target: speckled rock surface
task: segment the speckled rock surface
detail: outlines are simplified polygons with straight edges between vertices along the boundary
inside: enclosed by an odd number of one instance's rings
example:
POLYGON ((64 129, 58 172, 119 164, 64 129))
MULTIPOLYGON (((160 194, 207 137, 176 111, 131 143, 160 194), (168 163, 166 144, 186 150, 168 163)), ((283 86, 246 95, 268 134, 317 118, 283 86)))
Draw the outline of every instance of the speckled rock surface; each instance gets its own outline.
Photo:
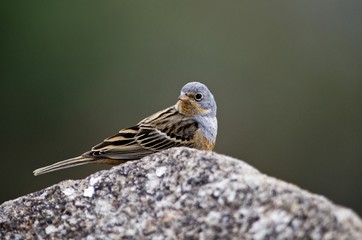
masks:
POLYGON ((110 170, 98 172, 85 179, 76 181, 68 180, 42 190, 2 204, 0 208, 0 239, 180 239, 353 239, 362 239, 362 223, 360 218, 350 210, 335 205, 325 198, 305 191, 295 186, 262 174, 242 161, 214 153, 210 153, 184 148, 176 148, 147 157, 141 160, 114 167, 110 170))

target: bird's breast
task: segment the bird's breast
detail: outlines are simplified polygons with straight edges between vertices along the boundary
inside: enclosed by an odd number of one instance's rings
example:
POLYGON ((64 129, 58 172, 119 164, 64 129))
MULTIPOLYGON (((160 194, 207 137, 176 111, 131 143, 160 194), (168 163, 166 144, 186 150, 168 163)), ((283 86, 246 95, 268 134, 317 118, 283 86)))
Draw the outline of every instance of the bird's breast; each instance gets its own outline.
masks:
POLYGON ((202 150, 211 151, 214 149, 215 145, 215 141, 213 140, 209 140, 201 130, 200 128, 199 130, 197 130, 194 137, 195 147, 197 149, 202 150))

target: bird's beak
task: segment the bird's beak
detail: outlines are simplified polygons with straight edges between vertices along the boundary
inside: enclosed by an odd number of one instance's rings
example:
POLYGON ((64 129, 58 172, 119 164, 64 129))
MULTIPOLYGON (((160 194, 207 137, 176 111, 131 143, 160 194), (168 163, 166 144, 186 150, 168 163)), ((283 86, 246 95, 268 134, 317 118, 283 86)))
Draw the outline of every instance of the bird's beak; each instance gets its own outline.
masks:
POLYGON ((181 94, 178 99, 183 102, 186 102, 190 100, 190 98, 185 94, 181 94))

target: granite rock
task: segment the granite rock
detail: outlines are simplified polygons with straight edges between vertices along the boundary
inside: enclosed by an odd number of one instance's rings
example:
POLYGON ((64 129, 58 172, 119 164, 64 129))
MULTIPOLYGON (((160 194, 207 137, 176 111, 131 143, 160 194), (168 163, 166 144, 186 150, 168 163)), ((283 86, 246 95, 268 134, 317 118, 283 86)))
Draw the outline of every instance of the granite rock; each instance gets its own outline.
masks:
POLYGON ((265 175, 242 161, 218 154, 185 148, 175 148, 115 167, 110 170, 97 172, 82 180, 68 180, 31 194, 3 203, 0 207, 0 239, 173 239, 362 239, 362 221, 353 211, 336 205, 322 196, 310 193, 293 185, 265 175))

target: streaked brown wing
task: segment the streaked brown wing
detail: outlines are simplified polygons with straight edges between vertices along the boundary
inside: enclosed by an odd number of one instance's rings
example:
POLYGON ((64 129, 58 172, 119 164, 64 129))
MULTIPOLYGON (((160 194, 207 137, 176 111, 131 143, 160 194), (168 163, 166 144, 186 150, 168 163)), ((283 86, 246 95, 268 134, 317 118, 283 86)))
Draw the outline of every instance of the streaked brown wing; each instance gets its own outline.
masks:
POLYGON ((194 136, 197 129, 198 129, 197 122, 183 115, 176 111, 175 107, 171 107, 163 111, 157 113, 145 119, 139 123, 141 130, 137 137, 137 142, 146 148, 155 151, 159 151, 163 150, 167 148, 179 146, 187 146, 192 147, 194 143, 194 136))
POLYGON ((106 139, 101 143, 93 147, 92 150, 87 152, 82 155, 83 157, 106 158, 121 160, 134 160, 139 159, 154 152, 146 149, 139 145, 136 141, 136 136, 139 131, 139 125, 129 128, 123 129, 117 134, 106 139))
POLYGON ((187 146, 192 147, 194 144, 194 135, 198 127, 196 122, 193 120, 184 116, 176 111, 174 107, 171 107, 154 114, 143 120, 137 125, 133 127, 124 129, 115 135, 106 139, 101 143, 93 147, 91 151, 85 153, 81 156, 87 157, 91 156, 97 158, 107 158, 121 160, 132 160, 139 159, 149 154, 169 148, 179 146, 187 146))

